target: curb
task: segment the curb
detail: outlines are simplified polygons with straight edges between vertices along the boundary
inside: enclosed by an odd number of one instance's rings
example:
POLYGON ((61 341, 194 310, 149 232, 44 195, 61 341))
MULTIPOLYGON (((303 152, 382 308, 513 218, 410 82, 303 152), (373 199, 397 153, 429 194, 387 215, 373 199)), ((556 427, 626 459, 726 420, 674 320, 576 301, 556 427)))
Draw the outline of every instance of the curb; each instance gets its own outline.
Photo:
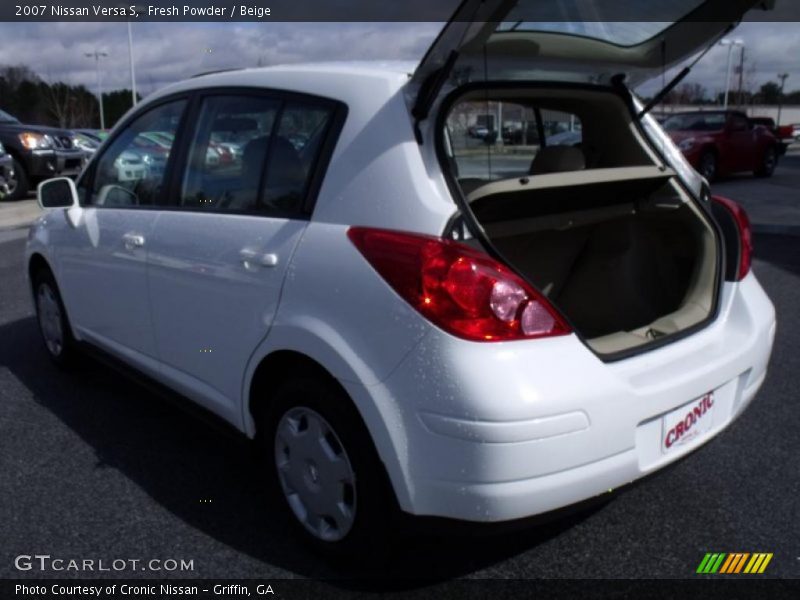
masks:
POLYGON ((29 222, 10 226, 0 226, 0 233, 16 231, 17 230, 26 230, 33 224, 33 220, 29 222))

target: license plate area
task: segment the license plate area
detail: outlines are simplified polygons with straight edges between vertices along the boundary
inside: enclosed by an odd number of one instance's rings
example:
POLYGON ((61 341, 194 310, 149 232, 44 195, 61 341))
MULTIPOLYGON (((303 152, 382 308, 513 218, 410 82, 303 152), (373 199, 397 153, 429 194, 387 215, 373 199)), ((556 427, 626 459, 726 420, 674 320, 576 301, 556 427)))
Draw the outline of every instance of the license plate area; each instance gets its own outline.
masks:
POLYGON ((706 434, 714 425, 714 415, 716 407, 714 391, 710 391, 701 397, 697 398, 666 414, 662 419, 661 452, 667 454, 674 452, 706 434))

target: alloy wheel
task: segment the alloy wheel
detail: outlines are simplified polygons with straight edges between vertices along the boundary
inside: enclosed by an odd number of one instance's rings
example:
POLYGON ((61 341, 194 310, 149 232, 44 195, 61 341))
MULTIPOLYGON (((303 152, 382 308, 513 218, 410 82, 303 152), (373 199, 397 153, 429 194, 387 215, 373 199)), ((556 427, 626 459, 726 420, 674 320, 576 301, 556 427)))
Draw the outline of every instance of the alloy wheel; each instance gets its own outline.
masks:
POLYGON ((765 155, 763 163, 763 169, 764 173, 768 175, 774 172, 776 164, 776 155, 774 149, 768 149, 765 155))
POLYGON ((700 173, 709 182, 713 181, 716 175, 716 159, 714 155, 710 153, 707 153, 701 158, 700 173))
POLYGON ((11 169, 10 173, 7 174, 6 179, 7 197, 13 197, 17 189, 19 184, 18 177, 16 169, 11 169))

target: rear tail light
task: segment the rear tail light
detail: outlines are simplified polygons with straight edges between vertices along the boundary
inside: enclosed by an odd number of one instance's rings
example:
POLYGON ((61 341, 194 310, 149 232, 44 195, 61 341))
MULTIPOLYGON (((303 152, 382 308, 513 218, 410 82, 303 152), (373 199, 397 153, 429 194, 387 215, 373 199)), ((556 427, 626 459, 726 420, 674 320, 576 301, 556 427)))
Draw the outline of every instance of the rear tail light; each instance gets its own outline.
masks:
POLYGON ((354 226, 348 232, 349 238, 366 259, 397 293, 433 323, 448 332, 465 339, 477 341, 503 341, 554 336, 571 333, 570 327, 545 298, 505 266, 483 253, 463 244, 434 237, 354 226))
POLYGON ((719 196, 712 196, 713 201, 726 208, 733 217, 738 230, 740 242, 740 248, 739 265, 736 280, 741 280, 750 272, 753 247, 751 226, 749 218, 745 210, 737 203, 729 199, 719 196))

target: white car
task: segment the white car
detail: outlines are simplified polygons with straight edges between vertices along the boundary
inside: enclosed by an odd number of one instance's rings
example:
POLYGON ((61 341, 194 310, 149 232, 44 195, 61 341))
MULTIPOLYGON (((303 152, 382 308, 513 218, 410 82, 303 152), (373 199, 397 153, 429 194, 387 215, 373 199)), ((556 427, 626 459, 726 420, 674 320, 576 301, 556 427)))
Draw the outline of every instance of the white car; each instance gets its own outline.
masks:
POLYGON ((125 151, 120 154, 114 162, 114 168, 116 169, 117 179, 118 182, 135 182, 144 178, 147 173, 147 167, 141 155, 136 152, 130 151, 125 151))
MULTIPOLYGON (((232 71, 192 79, 152 94, 120 122, 77 182, 59 178, 40 185, 38 199, 47 212, 32 226, 27 247, 27 268, 45 345, 55 362, 66 363, 80 346, 100 350, 166 385, 258 441, 275 490, 307 539, 323 549, 349 553, 383 545, 395 511, 478 522, 516 520, 589 499, 656 471, 708 442, 742 414, 764 381, 775 332, 774 308, 750 268, 751 236, 746 214, 731 201, 710 198, 704 182, 625 86, 632 85, 712 43, 727 24, 700 18, 695 23, 619 23, 567 35, 496 15, 497 2, 469 2, 444 30, 420 64, 324 64, 232 71), (528 158, 456 150, 449 140, 453 116, 487 104, 521 115, 561 110, 582 130, 580 146, 545 146, 528 158), (103 174, 139 132, 165 131, 176 138, 165 173, 127 188, 103 174), (235 167, 211 170, 204 159, 210 141, 232 130, 248 140, 235 167), (309 139, 300 154, 282 131, 309 139)), ((742 4, 710 0, 700 6, 738 21, 742 4)), ((542 19, 539 27, 565 25, 542 19)))

